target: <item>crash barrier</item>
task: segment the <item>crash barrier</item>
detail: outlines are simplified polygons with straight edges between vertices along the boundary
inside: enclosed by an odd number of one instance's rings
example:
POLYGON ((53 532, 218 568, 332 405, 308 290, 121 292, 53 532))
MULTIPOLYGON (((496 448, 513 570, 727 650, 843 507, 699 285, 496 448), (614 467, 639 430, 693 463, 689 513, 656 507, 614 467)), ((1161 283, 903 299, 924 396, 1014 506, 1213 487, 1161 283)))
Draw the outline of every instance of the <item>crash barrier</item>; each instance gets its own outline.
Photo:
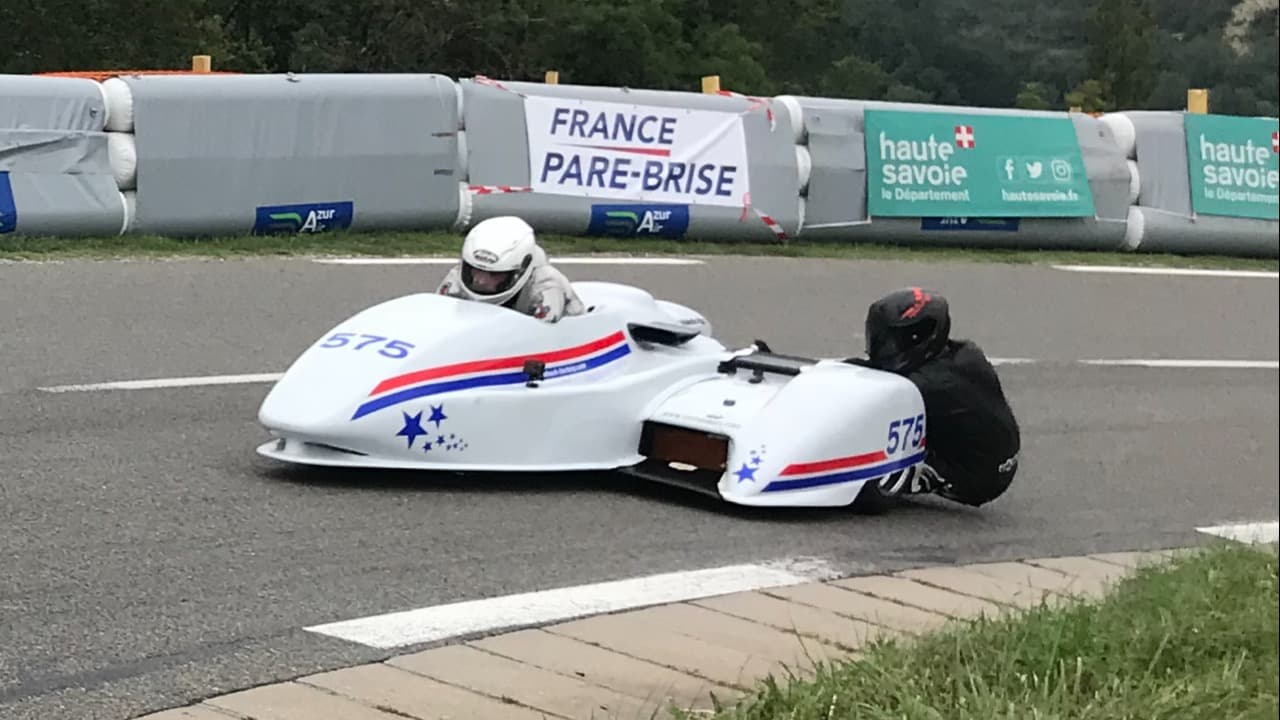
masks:
POLYGON ((89 80, 0 75, 0 233, 17 232, 34 235, 114 235, 128 230, 128 208, 133 202, 128 180, 118 182, 114 168, 125 169, 130 163, 126 157, 112 157, 122 149, 106 131, 108 100, 103 85, 89 80))
POLYGON ((519 213, 542 231, 577 234, 779 242, 798 237, 855 242, 1280 255, 1277 191, 1277 120, 1173 112, 1067 113, 784 96, 760 99, 729 92, 701 93, 451 78, 433 74, 127 75, 99 78, 0 76, 0 232, 71 235, 134 233, 182 235, 467 228, 490 216, 519 213))
POLYGON ((1126 246, 1154 252, 1195 252, 1207 249, 1226 255, 1277 255, 1277 160, 1280 148, 1276 119, 1223 116, 1206 114, 1140 111, 1109 114, 1101 119, 1110 126, 1133 171, 1136 197, 1129 209, 1126 246))

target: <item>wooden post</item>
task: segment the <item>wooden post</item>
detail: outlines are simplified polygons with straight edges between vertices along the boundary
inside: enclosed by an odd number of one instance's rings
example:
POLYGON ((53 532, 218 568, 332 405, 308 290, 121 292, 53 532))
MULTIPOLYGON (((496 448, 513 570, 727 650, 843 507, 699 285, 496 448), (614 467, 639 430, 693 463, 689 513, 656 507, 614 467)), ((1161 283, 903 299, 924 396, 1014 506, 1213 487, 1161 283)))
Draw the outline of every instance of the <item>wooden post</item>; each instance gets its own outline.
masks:
POLYGON ((545 78, 544 80, 546 84, 558 84, 559 80, 559 74, 557 70, 549 70, 545 72, 545 78))
POLYGON ((1188 113, 1203 114, 1208 114, 1209 91, 1206 89, 1188 89, 1187 94, 1187 109, 1188 113))
POLYGON ((199 73, 207 73, 211 72, 211 55, 194 55, 192 58, 192 72, 199 73))
POLYGON ((720 91, 720 75, 711 75, 702 77, 701 82, 702 92, 705 94, 714 94, 720 91))

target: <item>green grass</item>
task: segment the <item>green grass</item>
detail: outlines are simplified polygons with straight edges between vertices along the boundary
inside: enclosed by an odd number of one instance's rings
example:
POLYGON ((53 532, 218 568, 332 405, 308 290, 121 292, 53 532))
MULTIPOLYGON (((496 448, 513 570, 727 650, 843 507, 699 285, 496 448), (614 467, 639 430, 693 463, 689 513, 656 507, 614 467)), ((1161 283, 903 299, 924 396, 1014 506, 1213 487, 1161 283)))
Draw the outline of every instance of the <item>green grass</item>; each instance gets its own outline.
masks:
MULTIPOLYGON (((423 232, 341 233, 295 236, 255 236, 196 238, 137 236, 93 238, 0 236, 0 259, 21 260, 96 259, 186 257, 327 256, 338 255, 361 256, 454 255, 461 246, 461 235, 445 232, 423 232)), ((1272 259, 1076 251, 984 250, 963 248, 915 247, 808 241, 793 241, 787 244, 644 240, 550 236, 543 237, 544 244, 552 255, 584 254, 671 255, 735 255, 898 260, 1032 263, 1114 264, 1280 270, 1280 260, 1272 259)))
POLYGON ((820 666, 811 679, 766 683, 736 705, 715 715, 716 720, 839 720, 1274 720, 1277 716, 1278 631, 1277 558, 1275 552, 1226 543, 1175 560, 1166 566, 1141 568, 1100 601, 1074 601, 1066 605, 954 626, 910 643, 878 642, 859 659, 820 666))

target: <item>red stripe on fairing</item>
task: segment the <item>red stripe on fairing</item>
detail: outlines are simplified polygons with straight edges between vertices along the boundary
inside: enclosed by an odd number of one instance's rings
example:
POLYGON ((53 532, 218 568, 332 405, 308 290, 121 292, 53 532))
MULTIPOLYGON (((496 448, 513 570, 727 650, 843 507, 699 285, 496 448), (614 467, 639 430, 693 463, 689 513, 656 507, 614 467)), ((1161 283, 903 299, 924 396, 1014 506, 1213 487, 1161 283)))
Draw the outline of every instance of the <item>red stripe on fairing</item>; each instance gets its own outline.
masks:
POLYGON ((424 382, 454 376, 501 370, 506 370, 522 367, 526 360, 535 359, 543 361, 549 364, 571 360, 586 356, 625 341, 625 335, 620 331, 578 346, 545 352, 466 362, 426 369, 400 375, 382 381, 370 392, 370 396, 424 382))
POLYGON ((848 469, 869 465, 887 459, 886 453, 882 450, 858 455, 805 463, 794 463, 787 466, 781 471, 780 476, 789 476, 848 469))

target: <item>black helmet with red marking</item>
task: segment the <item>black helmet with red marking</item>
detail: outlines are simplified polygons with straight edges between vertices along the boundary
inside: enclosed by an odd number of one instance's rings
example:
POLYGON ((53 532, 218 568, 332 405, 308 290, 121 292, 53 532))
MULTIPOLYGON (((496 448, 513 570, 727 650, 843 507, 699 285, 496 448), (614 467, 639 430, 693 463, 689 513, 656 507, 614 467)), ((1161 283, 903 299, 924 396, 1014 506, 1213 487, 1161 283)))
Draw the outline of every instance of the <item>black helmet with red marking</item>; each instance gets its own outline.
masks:
POLYGON ((948 344, 951 325, 948 302, 945 297, 934 291, 916 287, 909 287, 892 292, 874 302, 869 306, 865 322, 865 335, 866 351, 871 364, 879 369, 904 373, 913 371, 926 361, 938 355, 948 344))

